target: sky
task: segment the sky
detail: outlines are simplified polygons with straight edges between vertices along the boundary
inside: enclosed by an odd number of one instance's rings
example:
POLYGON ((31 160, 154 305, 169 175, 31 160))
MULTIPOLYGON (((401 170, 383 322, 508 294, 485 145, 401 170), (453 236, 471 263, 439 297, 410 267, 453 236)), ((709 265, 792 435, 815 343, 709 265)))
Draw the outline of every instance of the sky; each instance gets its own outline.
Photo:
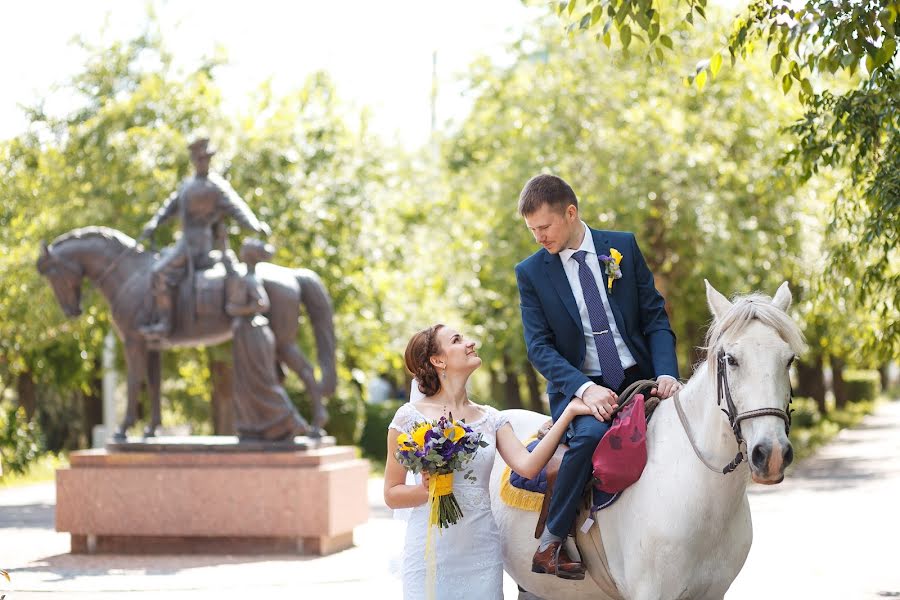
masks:
POLYGON ((270 78, 274 91, 282 93, 299 88, 310 73, 325 69, 335 80, 340 98, 355 108, 369 107, 374 130, 386 139, 414 148, 427 142, 431 123, 432 55, 437 52, 437 119, 439 128, 449 120, 460 120, 468 110, 462 77, 470 63, 483 54, 502 63, 506 49, 536 17, 547 12, 543 4, 526 9, 519 0, 298 0, 294 2, 206 0, 179 1, 97 0, 61 1, 34 0, 24 1, 0 0, 0 140, 22 133, 27 125, 19 105, 30 105, 43 98, 48 112, 65 114, 73 102, 55 86, 80 70, 85 55, 70 42, 79 35, 94 45, 129 39, 146 30, 149 6, 157 16, 165 43, 177 57, 176 64, 188 69, 221 46, 229 64, 216 72, 227 105, 237 113, 260 83, 270 78))

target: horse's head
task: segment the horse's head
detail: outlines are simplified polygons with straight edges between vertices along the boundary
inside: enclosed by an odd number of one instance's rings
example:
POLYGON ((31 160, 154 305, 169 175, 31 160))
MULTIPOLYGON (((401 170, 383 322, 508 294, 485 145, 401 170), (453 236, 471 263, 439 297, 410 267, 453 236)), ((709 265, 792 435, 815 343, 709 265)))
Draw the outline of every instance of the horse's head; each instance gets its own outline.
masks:
POLYGON ((80 316, 82 312, 81 305, 82 283, 84 272, 80 265, 60 256, 55 255, 52 248, 47 246, 45 242, 41 242, 41 251, 37 263, 37 270, 49 280, 56 297, 66 316, 71 318, 80 316))
POLYGON ((788 435, 787 419, 790 411, 791 387, 789 372, 790 366, 805 347, 801 331, 786 312, 792 299, 787 283, 782 284, 773 298, 758 294, 736 298, 732 303, 707 282, 707 299, 715 320, 707 336, 708 364, 717 381, 722 409, 729 410, 729 401, 725 397, 729 392, 733 401, 732 418, 737 418, 739 430, 746 442, 746 451, 753 481, 768 484, 780 483, 784 477, 784 471, 794 458, 788 435))

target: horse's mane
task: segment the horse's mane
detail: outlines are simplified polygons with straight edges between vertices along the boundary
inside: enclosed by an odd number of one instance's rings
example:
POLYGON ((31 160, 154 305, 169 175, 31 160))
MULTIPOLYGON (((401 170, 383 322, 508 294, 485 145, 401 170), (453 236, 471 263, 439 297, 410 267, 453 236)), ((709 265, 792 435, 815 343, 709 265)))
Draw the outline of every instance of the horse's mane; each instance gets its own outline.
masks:
POLYGON ((739 335, 744 330, 755 320, 774 329, 796 354, 800 354, 805 350, 806 346, 803 333, 792 318, 779 308, 774 305, 770 297, 759 293, 736 297, 733 301, 733 305, 722 318, 714 321, 707 333, 704 347, 708 356, 717 351, 725 336, 739 335))
POLYGON ((99 238, 119 244, 118 250, 123 251, 136 247, 137 243, 133 238, 113 228, 98 226, 90 226, 88 227, 78 228, 63 234, 54 239, 51 245, 57 245, 73 239, 88 239, 99 238))

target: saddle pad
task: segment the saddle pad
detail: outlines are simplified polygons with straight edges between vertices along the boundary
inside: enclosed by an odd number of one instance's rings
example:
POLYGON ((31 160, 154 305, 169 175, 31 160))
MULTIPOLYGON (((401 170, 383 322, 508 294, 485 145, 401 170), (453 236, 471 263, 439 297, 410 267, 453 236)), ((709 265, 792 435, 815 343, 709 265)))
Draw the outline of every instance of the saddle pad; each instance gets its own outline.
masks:
MULTIPOLYGON (((501 478, 500 497, 503 502, 512 507, 534 512, 540 512, 547 485, 546 468, 542 470, 536 478, 528 479, 514 472, 507 465, 501 478)), ((525 446, 530 453, 535 448, 540 440, 534 439, 525 446)))
MULTIPOLYGON (((529 479, 513 471, 507 466, 502 474, 499 494, 502 501, 509 506, 532 512, 540 512, 547 485, 546 469, 542 469, 539 475, 533 479, 529 479)), ((620 497, 621 493, 607 493, 594 487, 591 502, 591 511, 596 512, 611 505, 620 497)), ((526 448, 530 452, 536 447, 540 440, 534 439, 527 444, 526 448)))

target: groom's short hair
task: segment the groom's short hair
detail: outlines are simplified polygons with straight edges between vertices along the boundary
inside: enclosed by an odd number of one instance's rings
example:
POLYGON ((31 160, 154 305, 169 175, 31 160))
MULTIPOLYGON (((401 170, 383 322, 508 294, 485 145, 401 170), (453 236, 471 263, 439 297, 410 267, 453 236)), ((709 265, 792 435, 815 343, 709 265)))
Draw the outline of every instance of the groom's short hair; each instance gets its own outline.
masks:
POLYGON ((540 174, 530 179, 525 185, 520 195, 518 205, 518 211, 521 216, 527 216, 534 213, 546 204, 553 210, 563 213, 569 205, 574 205, 577 209, 578 203, 577 198, 571 187, 562 178, 548 174, 540 174))

